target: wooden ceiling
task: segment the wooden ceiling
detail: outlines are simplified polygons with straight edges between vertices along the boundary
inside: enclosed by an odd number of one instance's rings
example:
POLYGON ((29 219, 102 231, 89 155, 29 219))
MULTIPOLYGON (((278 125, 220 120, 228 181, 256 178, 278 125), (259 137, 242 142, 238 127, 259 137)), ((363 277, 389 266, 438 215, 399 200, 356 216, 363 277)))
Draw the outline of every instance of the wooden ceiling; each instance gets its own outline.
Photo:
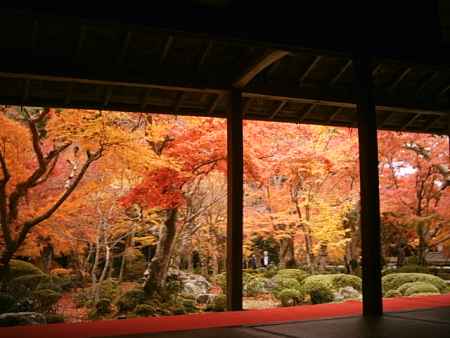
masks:
MULTIPOLYGON (((70 20, 53 16, 41 16, 9 13, 0 17, 0 37, 2 52, 0 56, 0 104, 9 105, 65 107, 225 117, 230 105, 229 92, 233 87, 243 91, 245 119, 344 126, 356 126, 356 114, 353 96, 351 56, 347 53, 301 48, 276 48, 270 46, 202 35, 182 33, 126 24, 84 20, 70 20)), ((374 59, 373 70, 379 129, 446 134, 449 130, 450 65, 445 63, 430 64, 378 57, 374 59)))

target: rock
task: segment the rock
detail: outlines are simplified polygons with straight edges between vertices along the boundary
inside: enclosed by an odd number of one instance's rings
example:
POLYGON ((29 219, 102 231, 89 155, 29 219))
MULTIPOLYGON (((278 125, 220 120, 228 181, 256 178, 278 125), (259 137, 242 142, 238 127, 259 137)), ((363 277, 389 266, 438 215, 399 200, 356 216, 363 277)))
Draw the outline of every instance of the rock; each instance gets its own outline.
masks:
POLYGON ((350 286, 346 286, 346 287, 341 288, 334 294, 335 298, 335 301, 341 301, 347 299, 352 299, 361 298, 361 293, 357 290, 350 286))
POLYGON ((216 296, 217 295, 211 294, 201 294, 196 298, 196 302, 199 304, 211 304, 214 300, 216 296))
POLYGON ((182 293, 189 294, 196 296, 203 294, 207 294, 211 288, 211 284, 207 280, 206 278, 200 275, 189 273, 179 270, 170 269, 167 276, 175 276, 178 280, 182 281, 183 287, 182 293))
POLYGON ((34 312, 17 312, 15 313, 5 313, 0 315, 0 326, 7 326, 26 325, 47 324, 46 319, 44 315, 40 313, 34 312))

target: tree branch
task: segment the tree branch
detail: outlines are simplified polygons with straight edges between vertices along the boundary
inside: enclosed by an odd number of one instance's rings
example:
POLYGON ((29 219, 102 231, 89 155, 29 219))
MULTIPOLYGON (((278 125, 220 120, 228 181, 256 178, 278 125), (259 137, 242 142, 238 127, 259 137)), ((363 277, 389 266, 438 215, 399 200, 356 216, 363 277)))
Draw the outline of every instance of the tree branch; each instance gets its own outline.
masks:
POLYGON ((12 243, 10 228, 8 226, 8 218, 7 203, 6 186, 10 178, 9 171, 7 167, 6 161, 1 151, 0 152, 0 163, 2 170, 3 178, 0 182, 0 219, 1 227, 5 241, 6 246, 10 246, 12 243))
POLYGON ((17 239, 17 246, 20 246, 25 239, 30 230, 36 225, 42 222, 52 216, 55 211, 59 208, 72 193, 76 188, 82 179, 89 167, 92 163, 100 158, 103 152, 103 148, 101 148, 94 153, 90 153, 90 151, 87 151, 87 159, 73 182, 59 199, 55 203, 54 205, 43 214, 32 219, 24 223, 22 228, 17 239))

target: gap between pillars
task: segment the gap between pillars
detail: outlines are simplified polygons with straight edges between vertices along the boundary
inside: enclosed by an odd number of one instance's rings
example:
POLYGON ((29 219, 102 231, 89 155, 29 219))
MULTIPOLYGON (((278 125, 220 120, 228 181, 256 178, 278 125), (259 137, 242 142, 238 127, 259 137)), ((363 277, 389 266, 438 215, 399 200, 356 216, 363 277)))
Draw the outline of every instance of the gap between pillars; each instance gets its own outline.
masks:
POLYGON ((243 122, 242 99, 242 91, 233 88, 230 93, 231 97, 231 108, 228 112, 227 117, 227 183, 228 181, 227 192, 228 201, 227 208, 227 280, 227 310, 234 311, 238 311, 243 309, 242 296, 242 267, 243 245, 243 140, 243 122))
POLYGON ((357 106, 360 172, 361 218, 362 268, 363 316, 381 316, 383 313, 381 275, 381 250, 379 184, 376 109, 373 93, 373 81, 371 71, 371 58, 365 53, 356 53, 353 58, 354 72, 354 87, 355 99, 357 106))

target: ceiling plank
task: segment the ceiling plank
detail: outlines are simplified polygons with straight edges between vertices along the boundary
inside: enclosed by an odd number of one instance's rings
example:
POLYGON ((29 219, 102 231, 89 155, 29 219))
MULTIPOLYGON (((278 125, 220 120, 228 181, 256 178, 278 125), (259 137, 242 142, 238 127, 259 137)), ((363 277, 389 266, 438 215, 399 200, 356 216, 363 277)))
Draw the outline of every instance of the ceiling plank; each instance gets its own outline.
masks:
POLYGON ((300 86, 301 85, 303 84, 305 80, 317 65, 320 61, 322 58, 322 56, 318 55, 320 56, 316 56, 313 61, 303 73, 299 79, 300 86))
POLYGON ((418 113, 416 114, 405 123, 401 128, 402 131, 406 130, 406 129, 414 123, 421 115, 422 114, 418 113))
POLYGON ((173 43, 174 40, 174 36, 170 35, 167 39, 163 49, 162 53, 160 57, 160 64, 162 64, 165 60, 173 43))
POLYGON ((209 114, 213 114, 221 98, 222 98, 222 94, 217 94, 213 99, 207 110, 208 115, 209 114))
POLYGON ((197 65, 197 69, 200 69, 203 65, 205 63, 206 59, 210 52, 213 46, 213 40, 209 40, 206 47, 201 56, 199 60, 197 65))
POLYGON ((405 77, 411 72, 412 68, 410 67, 408 67, 408 68, 404 70, 390 86, 389 85, 388 91, 393 92, 398 86, 405 77))
POLYGON ((427 131, 429 131, 433 126, 441 117, 442 116, 433 116, 429 122, 424 126, 424 130, 427 131))
POLYGON ((132 33, 131 31, 127 31, 123 40, 120 52, 118 55, 117 60, 117 64, 120 65, 123 63, 126 57, 127 53, 130 43, 132 37, 132 33))
POLYGON ((384 124, 395 114, 393 112, 389 112, 382 118, 378 118, 379 114, 377 114, 377 128, 383 128, 384 124))
POLYGON ((312 104, 311 104, 309 108, 305 111, 299 114, 297 120, 299 123, 303 121, 316 107, 318 105, 314 103, 312 104))
POLYGON ((282 50, 272 50, 267 52, 255 61, 251 66, 247 67, 243 73, 239 76, 237 78, 233 83, 233 87, 238 88, 243 88, 262 71, 277 61, 286 56, 290 54, 290 52, 282 50))
POLYGON ((328 122, 330 122, 334 120, 334 118, 344 109, 341 107, 337 107, 337 108, 334 113, 331 114, 327 121, 328 122))
POLYGON ((431 73, 426 77, 422 80, 421 84, 417 90, 417 95, 420 95, 425 89, 427 87, 437 79, 439 75, 439 71, 435 71, 431 73))
POLYGON ((270 120, 273 120, 286 105, 289 102, 285 100, 282 100, 275 108, 270 115, 270 120))
POLYGON ((339 71, 331 80, 329 83, 330 86, 334 86, 336 83, 347 70, 351 65, 352 64, 352 60, 350 58, 345 64, 339 71))

